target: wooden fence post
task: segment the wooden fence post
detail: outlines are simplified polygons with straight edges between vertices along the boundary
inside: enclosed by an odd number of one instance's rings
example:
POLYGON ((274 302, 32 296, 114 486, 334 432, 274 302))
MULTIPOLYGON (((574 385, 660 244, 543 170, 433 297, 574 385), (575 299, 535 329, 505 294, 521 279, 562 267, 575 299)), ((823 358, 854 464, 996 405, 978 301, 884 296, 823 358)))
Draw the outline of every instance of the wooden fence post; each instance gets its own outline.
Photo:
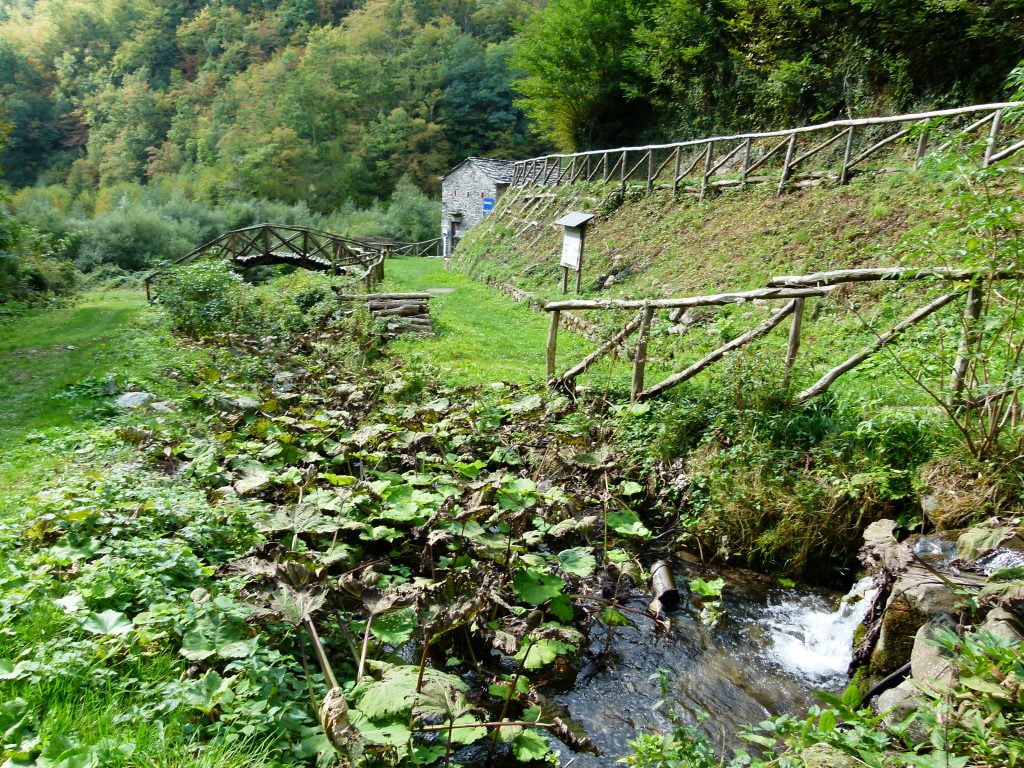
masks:
POLYGON ((557 339, 560 321, 560 310, 553 310, 551 313, 551 318, 546 351, 547 378, 550 383, 555 378, 556 364, 557 339))
POLYGON ((634 365, 632 377, 631 402, 635 402, 639 394, 643 391, 646 361, 651 322, 655 308, 645 304, 638 334, 637 345, 634 358, 634 365))
POLYGON ((980 280, 975 280, 970 285, 967 295, 963 317, 964 331, 959 344, 957 356, 954 365, 951 378, 950 394, 947 401, 950 406, 957 404, 960 399, 965 383, 965 379, 973 348, 978 338, 977 327, 982 308, 983 293, 980 280))
POLYGON ((709 141, 706 146, 704 169, 702 175, 702 179, 699 194, 699 199, 703 199, 708 184, 708 180, 710 173, 713 149, 714 142, 709 141))
POLYGON ((805 299, 801 298, 796 298, 794 302, 793 316, 791 324, 785 363, 785 371, 783 381, 783 389, 788 389, 791 381, 793 367, 799 350, 803 312, 804 310, 805 299))
POLYGON ((840 185, 845 185, 848 180, 848 167, 851 159, 854 139, 855 126, 850 126, 847 136, 841 170, 840 169, 839 180, 840 185))
POLYGON ((672 190, 674 195, 678 192, 678 188, 681 162, 681 154, 682 148, 677 145, 675 149, 673 181, 672 190))
POLYGON ((654 182, 653 153, 652 149, 647 152, 647 181, 646 188, 649 193, 653 190, 654 182))
POLYGON ((745 187, 746 185, 748 170, 750 162, 752 146, 752 139, 748 136, 745 141, 743 167, 741 177, 741 186, 745 187))
POLYGON ((627 170, 626 166, 627 162, 627 150, 623 150, 621 158, 620 174, 620 184, 623 195, 625 195, 627 178, 626 179, 627 170))
POLYGON ((986 169, 991 163, 992 157, 995 151, 996 144, 1002 123, 1003 110, 997 110, 994 114, 985 152, 983 165, 986 169))
POLYGON ((919 166, 926 153, 929 135, 929 131, 927 128, 923 128, 918 138, 917 146, 915 156, 915 166, 919 166))
POLYGON ((790 137, 787 147, 781 176, 779 184, 776 191, 776 196, 780 196, 790 175, 791 162, 795 148, 797 136, 794 132, 790 137))

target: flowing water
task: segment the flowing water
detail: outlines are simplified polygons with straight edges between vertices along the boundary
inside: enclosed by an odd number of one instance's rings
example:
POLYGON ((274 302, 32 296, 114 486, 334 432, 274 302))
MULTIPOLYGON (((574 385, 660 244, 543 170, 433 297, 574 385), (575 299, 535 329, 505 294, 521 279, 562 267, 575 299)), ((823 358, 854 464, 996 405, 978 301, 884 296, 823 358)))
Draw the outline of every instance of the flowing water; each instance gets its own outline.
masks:
MULTIPOLYGON (((696 608, 686 599, 671 615, 671 631, 655 631, 652 621, 630 614, 630 626, 615 628, 609 641, 603 628, 594 632, 586 655, 589 659, 572 690, 555 698, 583 727, 602 753, 601 757, 563 751, 563 765, 585 768, 610 765, 628 750, 627 741, 642 730, 666 731, 670 723, 653 707, 663 697, 651 677, 658 669, 667 669, 671 683, 667 698, 689 723, 699 723, 719 753, 739 744, 735 737, 740 726, 788 712, 801 713, 816 700, 814 690, 838 692, 846 685, 854 631, 870 602, 863 597, 870 583, 860 582, 846 599, 828 590, 783 588, 763 577, 740 571, 725 571, 724 612, 715 628, 700 624, 696 608), (606 663, 598 663, 607 644, 611 654, 606 663)), ((644 609, 648 597, 639 595, 627 605, 644 609)))

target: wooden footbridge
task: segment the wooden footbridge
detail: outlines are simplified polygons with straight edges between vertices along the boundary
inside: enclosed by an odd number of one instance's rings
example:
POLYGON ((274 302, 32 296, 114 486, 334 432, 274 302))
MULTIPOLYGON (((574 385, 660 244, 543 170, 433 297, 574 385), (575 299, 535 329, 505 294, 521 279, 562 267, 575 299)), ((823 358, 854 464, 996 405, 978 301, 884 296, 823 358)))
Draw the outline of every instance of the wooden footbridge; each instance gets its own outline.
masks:
MULTIPOLYGON (((225 258, 234 266, 241 269, 272 265, 284 265, 339 275, 350 275, 369 290, 383 278, 383 262, 390 255, 439 256, 440 238, 416 243, 401 243, 388 240, 348 238, 311 228, 272 224, 259 224, 224 233, 171 263, 172 267, 205 258, 225 258)), ((146 277, 145 284, 148 299, 152 298, 153 282, 162 272, 157 270, 146 277)))

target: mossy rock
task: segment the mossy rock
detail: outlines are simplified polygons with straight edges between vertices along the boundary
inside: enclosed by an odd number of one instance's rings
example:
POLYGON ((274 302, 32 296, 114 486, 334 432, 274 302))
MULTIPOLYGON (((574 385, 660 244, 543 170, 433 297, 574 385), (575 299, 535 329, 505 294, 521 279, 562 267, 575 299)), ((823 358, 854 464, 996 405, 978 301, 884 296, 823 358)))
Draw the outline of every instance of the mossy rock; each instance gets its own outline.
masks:
POLYGON ((869 670, 872 674, 884 675, 890 673, 910 660, 916 634, 921 627, 933 617, 958 614, 962 605, 962 598, 928 572, 912 568, 902 575, 894 585, 883 616, 880 636, 870 659, 869 670))
POLYGON ((800 755, 805 768, 862 768, 863 763, 850 755, 822 742, 801 750, 800 755))

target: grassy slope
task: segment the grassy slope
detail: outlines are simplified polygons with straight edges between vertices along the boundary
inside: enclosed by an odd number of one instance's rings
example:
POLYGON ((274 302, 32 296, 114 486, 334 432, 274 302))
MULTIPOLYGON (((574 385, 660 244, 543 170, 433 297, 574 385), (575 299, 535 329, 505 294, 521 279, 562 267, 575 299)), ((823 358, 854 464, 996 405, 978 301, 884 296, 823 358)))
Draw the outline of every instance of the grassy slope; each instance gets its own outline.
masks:
POLYGON ((31 492, 63 463, 66 457, 34 439, 33 433, 48 430, 61 430, 73 426, 76 432, 86 432, 92 425, 89 414, 97 401, 86 391, 69 391, 68 387, 112 373, 124 363, 124 339, 146 302, 138 292, 109 291, 87 294, 73 304, 57 310, 38 310, 4 324, 0 329, 0 368, 5 372, 0 381, 0 442, 5 449, 0 459, 0 509, 12 500, 12 495, 31 492))
MULTIPOLYGON (((528 229, 496 216, 470 234, 457 252, 454 268, 476 279, 511 283, 549 299, 558 296, 561 231, 552 222, 568 210, 586 210, 600 213, 588 230, 582 283, 585 297, 683 296, 762 287, 771 276, 859 266, 895 264, 940 264, 957 258, 941 241, 921 247, 931 229, 959 215, 949 201, 957 197, 957 183, 936 173, 912 172, 888 176, 865 176, 844 187, 829 185, 790 191, 777 199, 767 185, 732 191, 699 202, 692 198, 673 199, 668 192, 631 192, 617 209, 604 203, 609 190, 594 187, 558 190, 558 197, 521 217, 537 223, 528 229), (608 274, 628 270, 609 287, 602 286, 608 274)), ((875 285, 844 286, 831 299, 810 302, 794 384, 805 386, 927 300, 936 288, 924 285, 895 286, 875 285)), ((706 321, 681 339, 663 333, 669 324, 664 317, 656 326, 650 355, 677 370, 766 317, 770 308, 745 305, 707 312, 706 321)), ((885 353, 841 380, 840 393, 852 383, 867 398, 922 404, 927 401, 909 385, 895 360, 885 353)), ((752 346, 781 361, 784 354, 785 331, 777 330, 752 346)), ((627 319, 624 313, 586 313, 592 321, 620 325, 627 319)), ((1019 195, 1023 188, 1019 174, 1012 174, 1001 193, 1019 195)), ((937 327, 949 328, 957 321, 953 305, 939 315, 937 327)), ((922 340, 931 345, 947 343, 947 334, 934 337, 922 328, 922 340)))

